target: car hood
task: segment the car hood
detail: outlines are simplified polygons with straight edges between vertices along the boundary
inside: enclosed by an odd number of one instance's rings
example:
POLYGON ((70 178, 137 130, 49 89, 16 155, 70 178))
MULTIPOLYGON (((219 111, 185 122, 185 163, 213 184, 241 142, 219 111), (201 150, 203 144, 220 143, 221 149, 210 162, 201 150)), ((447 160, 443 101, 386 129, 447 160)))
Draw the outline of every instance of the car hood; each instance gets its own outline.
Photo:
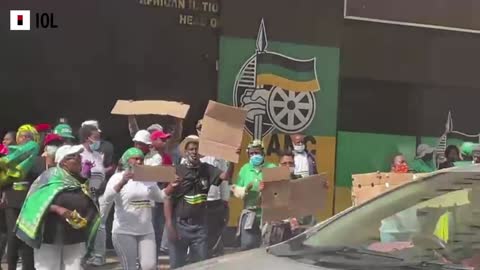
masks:
POLYGON ((325 268, 301 263, 287 258, 277 257, 268 253, 264 247, 252 250, 246 251, 215 258, 189 265, 181 269, 189 270, 187 269, 201 269, 230 270, 268 269, 285 270, 295 269, 296 270, 320 270, 328 268, 325 268))

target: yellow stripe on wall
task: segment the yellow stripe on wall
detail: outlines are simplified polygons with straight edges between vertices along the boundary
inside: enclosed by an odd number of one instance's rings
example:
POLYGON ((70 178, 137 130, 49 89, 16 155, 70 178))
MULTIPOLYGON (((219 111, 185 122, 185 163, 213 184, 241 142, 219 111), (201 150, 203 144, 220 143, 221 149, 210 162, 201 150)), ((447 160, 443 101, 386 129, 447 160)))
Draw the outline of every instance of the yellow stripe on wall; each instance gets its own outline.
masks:
POLYGON ((291 91, 298 92, 314 92, 320 90, 320 86, 317 79, 303 82, 299 81, 294 81, 281 77, 277 76, 273 74, 261 74, 257 76, 256 82, 257 86, 262 85, 274 85, 279 87, 283 89, 287 89, 291 91))
POLYGON ((336 187, 335 190, 335 203, 334 201, 335 209, 335 214, 336 214, 352 206, 351 192, 351 188, 349 187, 336 187))
MULTIPOLYGON (((320 221, 333 215, 334 211, 333 201, 334 199, 334 182, 336 139, 335 137, 319 136, 314 136, 316 144, 308 143, 306 147, 310 150, 316 150, 316 159, 318 167, 318 171, 321 173, 326 173, 330 187, 328 193, 327 203, 324 209, 318 212, 316 216, 320 221)), ((229 201, 230 209, 230 218, 228 226, 232 227, 237 226, 240 213, 243 208, 243 201, 233 197, 229 201)), ((235 165, 235 173, 232 182, 235 183, 237 179, 238 172, 242 165, 248 162, 246 150, 247 145, 251 141, 251 137, 245 132, 244 133, 242 144, 242 150, 239 163, 235 165)), ((265 149, 273 149, 280 150, 276 148, 284 149, 285 135, 281 134, 273 135, 275 140, 272 140, 272 135, 266 136, 264 139, 264 145, 265 149)), ((274 153, 267 156, 267 161, 271 162, 278 163, 278 156, 274 153)))

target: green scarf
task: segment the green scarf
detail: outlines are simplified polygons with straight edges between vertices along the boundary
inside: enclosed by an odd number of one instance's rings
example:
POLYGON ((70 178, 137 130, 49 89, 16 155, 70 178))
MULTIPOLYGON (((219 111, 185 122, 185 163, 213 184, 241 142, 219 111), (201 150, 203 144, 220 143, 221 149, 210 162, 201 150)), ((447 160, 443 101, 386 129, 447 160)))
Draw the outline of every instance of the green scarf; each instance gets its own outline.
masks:
POLYGON ((133 147, 130 148, 124 152, 120 160, 121 166, 122 164, 123 169, 125 169, 129 167, 129 162, 128 164, 129 159, 135 157, 139 157, 144 158, 144 154, 143 153, 140 149, 133 147))
MULTIPOLYGON (((89 196, 86 187, 62 168, 56 167, 48 170, 41 175, 35 182, 28 194, 17 220, 16 232, 17 237, 33 248, 39 248, 41 244, 43 223, 50 206, 57 195, 64 191, 69 191, 81 189, 89 196)), ((97 216, 94 220, 89 221, 88 228, 89 236, 87 241, 88 247, 93 242, 100 220, 97 216)))
POLYGON ((1 158, 0 159, 0 187, 10 184, 14 182, 23 181, 27 174, 33 166, 36 158, 39 152, 39 145, 34 141, 30 141, 22 145, 9 146, 9 154, 1 158))

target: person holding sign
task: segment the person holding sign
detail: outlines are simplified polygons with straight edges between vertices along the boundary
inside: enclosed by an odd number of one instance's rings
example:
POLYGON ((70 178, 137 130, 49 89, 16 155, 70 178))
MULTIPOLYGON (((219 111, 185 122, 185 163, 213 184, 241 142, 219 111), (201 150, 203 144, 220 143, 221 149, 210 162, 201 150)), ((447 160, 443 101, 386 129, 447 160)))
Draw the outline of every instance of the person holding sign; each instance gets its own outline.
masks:
POLYGON ((152 208, 155 201, 161 201, 168 197, 173 191, 176 185, 175 183, 171 183, 168 187, 161 191, 157 185, 147 185, 143 182, 131 181, 133 177, 133 166, 143 164, 144 157, 144 153, 137 148, 132 147, 122 155, 117 173, 112 176, 107 185, 105 190, 104 197, 105 204, 100 205, 108 206, 114 201, 114 209, 115 213, 112 231, 112 239, 115 250, 120 259, 123 269, 130 270, 137 269, 137 257, 139 260, 141 269, 146 270, 150 270, 157 269, 157 261, 156 244, 154 230, 152 223, 152 208))
MULTIPOLYGON (((225 226, 226 227, 228 220, 228 215, 229 209, 228 204, 230 197, 229 181, 224 181, 218 186, 211 186, 207 197, 208 219, 208 237, 209 257, 223 254, 223 241, 222 237, 225 226)), ((207 163, 225 172, 229 169, 229 161, 211 156, 201 156, 201 162, 207 163)), ((202 129, 202 118, 197 123, 196 127, 197 133, 200 137, 202 129)))
MULTIPOLYGON (((302 232, 301 226, 313 226, 316 222, 315 218, 311 215, 299 218, 293 217, 287 219, 265 224, 262 231, 263 244, 267 246, 273 245, 287 240, 296 235, 302 232)), ((294 181, 297 179, 301 179, 302 175, 295 174, 296 163, 295 162, 295 155, 292 151, 286 150, 288 151, 282 151, 278 153, 279 159, 279 166, 289 168, 290 174, 290 180, 294 181)), ((266 183, 261 182, 259 188, 262 192, 266 183)), ((326 181, 323 186, 328 190, 328 184, 326 181)))
POLYGON ((261 219, 260 194, 259 185, 263 178, 262 170, 265 168, 273 168, 277 165, 264 161, 265 155, 263 144, 260 140, 253 140, 248 146, 247 150, 250 158, 249 163, 243 165, 239 172, 238 178, 235 185, 232 188, 234 195, 239 198, 244 200, 244 209, 241 214, 238 229, 237 236, 240 236, 241 248, 243 250, 253 249, 260 246, 261 242, 261 232, 260 228, 261 224, 261 219))
POLYGON ((222 181, 229 179, 232 173, 232 166, 225 173, 210 164, 201 162, 198 151, 199 141, 197 136, 192 135, 185 138, 180 146, 186 161, 176 167, 176 172, 179 179, 179 186, 172 195, 170 199, 165 200, 164 207, 165 212, 166 226, 168 230, 170 263, 170 268, 173 269, 184 266, 187 260, 187 251, 190 250, 190 256, 191 262, 195 262, 207 259, 208 255, 207 216, 207 197, 211 186, 219 186, 222 181))

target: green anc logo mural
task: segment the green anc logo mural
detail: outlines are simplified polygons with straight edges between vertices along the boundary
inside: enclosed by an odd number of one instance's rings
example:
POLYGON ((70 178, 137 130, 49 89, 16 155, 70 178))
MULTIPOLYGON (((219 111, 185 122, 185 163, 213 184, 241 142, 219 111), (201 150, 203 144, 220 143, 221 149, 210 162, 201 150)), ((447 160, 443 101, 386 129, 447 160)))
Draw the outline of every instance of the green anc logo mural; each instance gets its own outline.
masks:
POLYGON ((317 77, 316 66, 316 58, 306 59, 297 59, 277 52, 269 51, 265 25, 262 18, 257 37, 256 50, 251 57, 247 59, 238 73, 235 81, 233 97, 233 104, 238 107, 244 107, 247 111, 246 131, 255 138, 260 139, 275 130, 285 133, 293 133, 300 132, 306 129, 314 119, 317 105, 315 95, 320 89, 320 83, 317 77))

